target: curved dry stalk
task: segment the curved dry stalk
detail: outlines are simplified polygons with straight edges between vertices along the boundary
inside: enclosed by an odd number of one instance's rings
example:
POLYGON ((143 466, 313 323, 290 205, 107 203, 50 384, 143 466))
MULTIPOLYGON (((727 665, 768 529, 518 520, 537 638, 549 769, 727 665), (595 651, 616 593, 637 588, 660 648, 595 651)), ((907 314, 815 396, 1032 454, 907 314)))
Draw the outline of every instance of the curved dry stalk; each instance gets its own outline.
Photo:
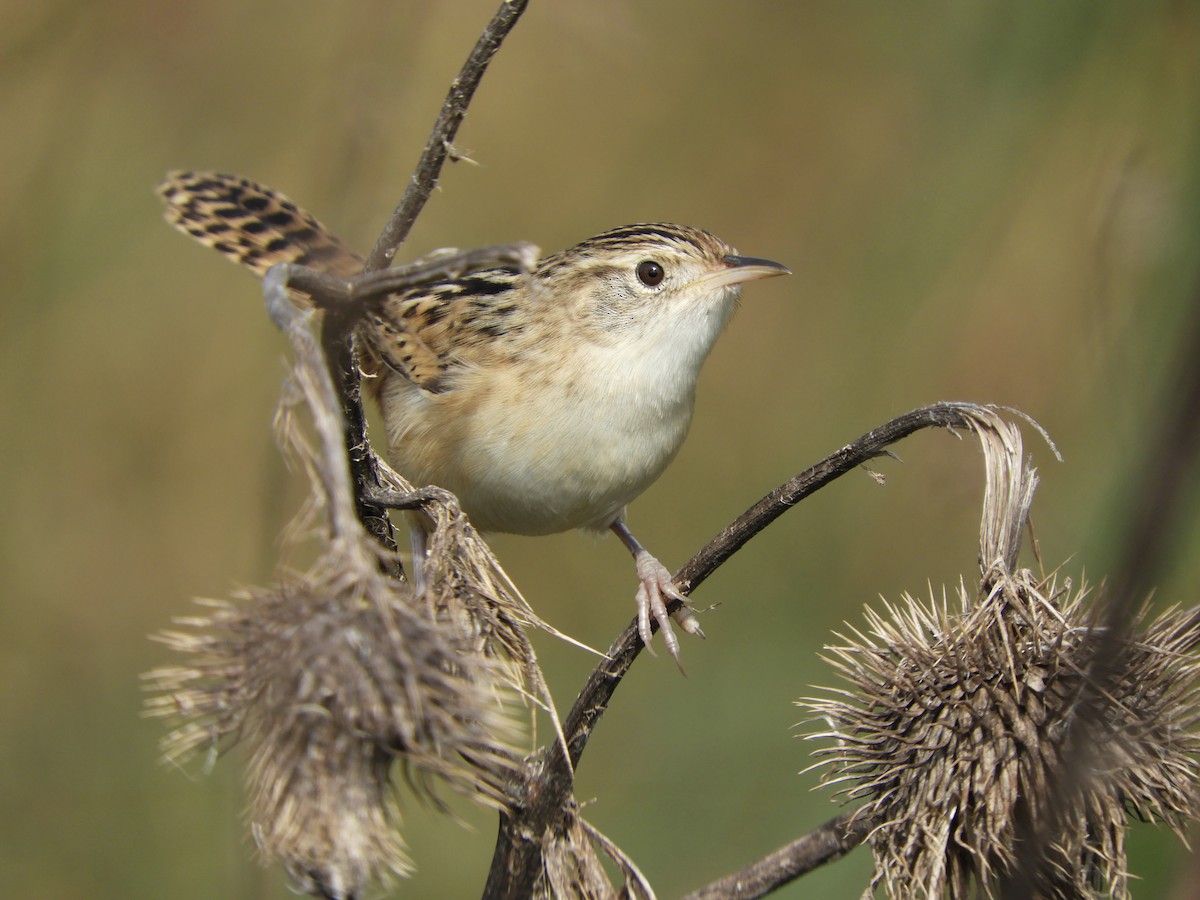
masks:
POLYGON ((491 60, 526 8, 528 0, 503 0, 497 12, 487 26, 451 85, 439 116, 404 195, 382 232, 365 265, 364 271, 369 272, 388 266, 435 188, 447 157, 456 158, 453 142, 475 92, 491 60))
POLYGON ((682 900, 753 900, 766 894, 820 866, 840 858, 855 848, 867 838, 874 824, 872 819, 860 810, 839 815, 810 832, 743 868, 727 875, 696 891, 686 895, 682 900))
MULTIPOLYGON (((503 815, 485 898, 514 898, 528 895, 540 870, 539 845, 525 838, 559 828, 571 805, 574 772, 597 723, 622 680, 643 648, 635 620, 613 641, 604 658, 591 673, 563 723, 566 745, 552 744, 530 766, 524 793, 527 801, 503 815)), ((753 537, 803 499, 860 465, 888 452, 888 446, 928 426, 975 431, 981 418, 995 418, 995 410, 972 403, 945 402, 915 409, 867 433, 779 486, 727 526, 680 569, 674 580, 684 594, 689 594, 753 537)))
POLYGON ((682 593, 689 594, 752 538, 803 499, 849 471, 887 453, 890 445, 924 428, 935 427, 970 430, 975 427, 972 423, 981 411, 991 415, 994 408, 966 402, 940 402, 916 409, 879 426, 778 487, 737 518, 682 567, 675 577, 682 593))

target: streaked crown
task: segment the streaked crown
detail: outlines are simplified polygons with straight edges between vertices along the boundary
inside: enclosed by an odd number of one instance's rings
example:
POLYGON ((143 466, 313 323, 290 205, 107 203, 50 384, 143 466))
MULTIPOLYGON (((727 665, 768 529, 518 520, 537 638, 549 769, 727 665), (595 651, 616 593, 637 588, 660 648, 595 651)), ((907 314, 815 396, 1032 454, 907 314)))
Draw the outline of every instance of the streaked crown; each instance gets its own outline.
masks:
POLYGON ((706 230, 675 224, 655 223, 628 225, 612 229, 540 261, 536 274, 538 281, 560 301, 571 300, 597 307, 607 315, 635 314, 640 309, 694 302, 734 303, 741 282, 788 273, 788 268, 769 260, 739 256, 734 248, 706 230))

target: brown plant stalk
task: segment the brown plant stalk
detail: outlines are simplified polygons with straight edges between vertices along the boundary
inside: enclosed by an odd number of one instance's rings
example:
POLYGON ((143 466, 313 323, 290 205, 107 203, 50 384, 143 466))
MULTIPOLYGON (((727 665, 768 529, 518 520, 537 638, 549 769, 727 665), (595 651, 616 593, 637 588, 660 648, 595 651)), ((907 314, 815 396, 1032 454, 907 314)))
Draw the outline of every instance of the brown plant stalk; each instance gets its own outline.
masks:
MULTIPOLYGON (((458 158, 452 144, 477 88, 487 70, 488 65, 525 10, 528 0, 504 0, 482 33, 449 90, 435 124, 404 195, 385 226, 364 265, 364 273, 373 273, 389 265, 436 186, 447 158, 458 158)), ((354 327, 363 310, 357 305, 338 306, 335 302, 323 302, 319 287, 313 294, 314 302, 328 310, 323 323, 321 342, 342 407, 345 443, 355 486, 355 500, 358 514, 368 531, 387 548, 395 549, 385 508, 369 500, 369 494, 381 484, 376 459, 368 443, 352 335, 354 327)))
MULTIPOLYGON (((587 680, 563 722, 566 748, 557 743, 546 748, 543 757, 528 768, 527 782, 518 793, 527 801, 503 813, 485 898, 515 898, 527 895, 537 877, 540 865, 537 846, 522 837, 557 828, 573 806, 573 776, 590 737, 624 677, 644 647, 634 621, 614 641, 587 680)), ((968 431, 976 428, 980 413, 995 414, 975 404, 946 402, 919 408, 877 427, 774 489, 713 538, 678 571, 674 582, 688 595, 752 538, 808 496, 855 468, 888 453, 889 446, 923 428, 938 427, 968 431)), ((838 835, 840 816, 807 838, 799 839, 739 876, 754 880, 765 892, 851 850, 865 836, 857 825, 838 835)), ((761 896, 760 892, 730 896, 761 896)))

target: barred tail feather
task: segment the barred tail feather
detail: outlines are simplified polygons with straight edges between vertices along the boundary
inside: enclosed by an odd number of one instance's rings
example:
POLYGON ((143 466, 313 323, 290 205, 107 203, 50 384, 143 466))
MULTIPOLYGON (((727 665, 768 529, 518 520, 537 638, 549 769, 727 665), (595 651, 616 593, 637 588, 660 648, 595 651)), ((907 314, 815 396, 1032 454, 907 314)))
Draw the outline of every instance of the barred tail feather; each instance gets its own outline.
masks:
POLYGON ((176 228, 251 270, 261 277, 274 265, 281 262, 295 263, 339 275, 351 275, 361 270, 363 260, 308 213, 282 194, 243 177, 209 172, 173 171, 158 187, 159 195, 166 205, 166 220, 176 228))

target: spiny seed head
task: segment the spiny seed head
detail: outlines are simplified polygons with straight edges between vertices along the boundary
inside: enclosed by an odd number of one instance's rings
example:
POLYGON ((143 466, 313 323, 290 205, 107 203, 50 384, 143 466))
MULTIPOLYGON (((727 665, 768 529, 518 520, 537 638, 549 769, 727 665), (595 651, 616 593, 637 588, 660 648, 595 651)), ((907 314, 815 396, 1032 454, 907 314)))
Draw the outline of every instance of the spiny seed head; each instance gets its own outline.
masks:
POLYGON ((1057 796, 1068 727, 1076 728, 1084 674, 1100 637, 1086 591, 1037 582, 1027 570, 989 580, 975 599, 963 587, 955 610, 943 599, 924 605, 909 597, 878 612, 867 610, 868 633, 857 632, 829 651, 851 690, 799 703, 829 728, 817 738, 834 738, 837 746, 820 752, 824 779, 877 824, 869 839, 877 868, 869 894, 881 883, 889 897, 967 898, 974 890, 989 898, 1018 861, 1017 837, 1056 815, 1046 877, 1036 886, 1041 897, 1128 897, 1125 849, 1127 813, 1164 821, 1182 837, 1185 822, 1198 813, 1200 693, 1198 688, 1200 627, 1196 614, 1173 610, 1150 622, 1143 614, 1122 646, 1110 693, 1089 733, 1088 770, 1075 793, 1057 796))
POLYGON ((301 890, 329 897, 356 897, 372 880, 408 872, 391 780, 395 765, 421 795, 434 799, 435 782, 448 783, 487 803, 501 804, 514 755, 506 745, 507 723, 499 712, 490 665, 478 654, 462 653, 458 641, 413 608, 400 583, 382 577, 361 581, 329 568, 323 575, 241 595, 232 603, 213 603, 209 615, 181 622, 184 627, 159 638, 188 657, 187 663, 150 672, 149 713, 174 719, 178 726, 164 743, 167 758, 178 763, 196 751, 222 749, 239 740, 249 745, 249 817, 253 834, 267 858, 281 860, 301 890))

